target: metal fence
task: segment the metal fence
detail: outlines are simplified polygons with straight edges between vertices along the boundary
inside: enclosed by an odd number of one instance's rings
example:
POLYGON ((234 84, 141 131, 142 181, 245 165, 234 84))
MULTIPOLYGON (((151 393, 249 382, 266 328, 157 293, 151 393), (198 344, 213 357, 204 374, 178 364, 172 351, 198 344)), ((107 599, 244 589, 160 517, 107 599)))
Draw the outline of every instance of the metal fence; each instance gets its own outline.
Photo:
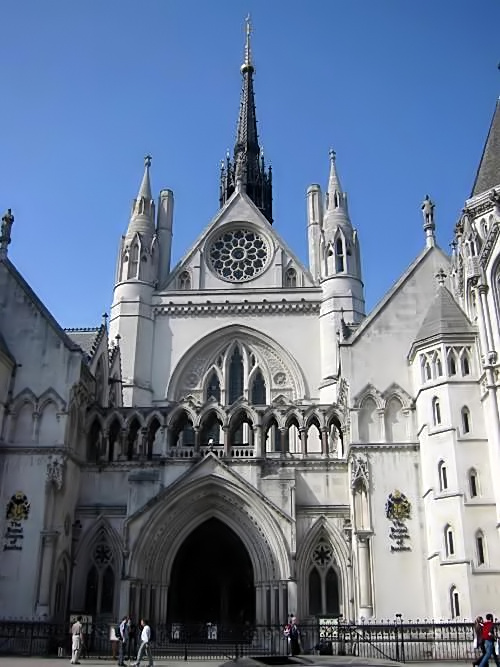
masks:
MULTIPOLYGON (((473 624, 468 622, 452 623, 425 621, 409 622, 402 620, 353 624, 331 619, 322 619, 317 623, 300 626, 300 652, 305 654, 344 655, 366 658, 379 658, 404 662, 419 661, 472 660, 476 655, 473 645, 473 624)), ((288 655, 293 648, 285 635, 283 626, 225 626, 210 624, 191 626, 175 624, 154 626, 153 655, 155 659, 211 659, 228 660, 247 655, 288 655)), ((69 656, 71 652, 71 639, 68 625, 26 620, 0 620, 0 655, 47 656, 69 656)), ((85 628, 85 641, 81 658, 116 658, 118 651, 117 642, 110 641, 111 625, 94 624, 85 628)), ((125 648, 125 658, 135 658, 138 645, 133 639, 125 648)))

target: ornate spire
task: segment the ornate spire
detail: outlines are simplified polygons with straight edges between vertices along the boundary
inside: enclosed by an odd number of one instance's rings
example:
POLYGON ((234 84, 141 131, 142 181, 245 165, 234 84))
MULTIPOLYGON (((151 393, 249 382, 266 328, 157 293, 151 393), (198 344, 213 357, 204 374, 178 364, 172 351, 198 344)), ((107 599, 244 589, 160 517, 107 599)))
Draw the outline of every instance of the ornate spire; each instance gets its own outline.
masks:
POLYGON ((146 155, 144 161, 145 167, 143 177, 139 191, 137 201, 141 200, 139 199, 151 200, 152 198, 150 179, 150 175, 149 170, 151 165, 152 159, 151 155, 146 155))
POLYGON ((152 196, 150 177, 150 168, 152 159, 150 155, 144 157, 144 171, 142 179, 136 199, 133 201, 132 210, 129 226, 127 232, 127 236, 132 236, 136 233, 153 236, 155 231, 154 225, 155 213, 155 205, 152 196))
POLYGON ((259 147, 253 83, 254 68, 251 49, 251 30, 250 17, 246 18, 246 34, 244 54, 244 61, 240 68, 243 79, 236 139, 232 161, 228 153, 225 161, 221 166, 220 205, 222 207, 236 189, 244 190, 272 225, 272 174, 270 166, 266 172, 264 157, 259 147))
POLYGON ((336 165, 336 152, 331 148, 329 152, 330 164, 330 171, 328 184, 327 209, 330 210, 335 210, 344 204, 344 196, 338 175, 336 165))

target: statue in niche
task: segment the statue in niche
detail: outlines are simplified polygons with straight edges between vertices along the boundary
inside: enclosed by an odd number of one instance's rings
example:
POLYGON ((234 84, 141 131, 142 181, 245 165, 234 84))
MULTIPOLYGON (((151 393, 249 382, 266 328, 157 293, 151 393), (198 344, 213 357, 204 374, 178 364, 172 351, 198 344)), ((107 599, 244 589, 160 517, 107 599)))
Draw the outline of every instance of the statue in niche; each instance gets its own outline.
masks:
POLYGON ((351 487, 353 491, 354 515, 355 530, 370 530, 369 500, 368 496, 369 488, 369 470, 367 457, 363 454, 354 454, 351 460, 351 487))
POLYGON ((328 436, 328 450, 330 454, 336 455, 338 452, 338 435, 336 427, 332 425, 330 428, 328 436))

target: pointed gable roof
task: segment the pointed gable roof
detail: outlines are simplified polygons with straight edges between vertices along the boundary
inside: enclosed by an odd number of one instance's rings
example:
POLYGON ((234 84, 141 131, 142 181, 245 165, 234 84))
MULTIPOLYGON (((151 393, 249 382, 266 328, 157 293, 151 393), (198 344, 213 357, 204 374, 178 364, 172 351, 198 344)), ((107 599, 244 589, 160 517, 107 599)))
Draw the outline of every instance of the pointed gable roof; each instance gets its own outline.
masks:
POLYGON ((498 99, 496 105, 492 120, 474 183, 471 195, 473 197, 487 191, 500 184, 500 99, 498 99))
POLYGON ((439 285, 436 295, 430 305, 426 315, 415 338, 414 345, 427 341, 433 338, 449 335, 474 335, 475 331, 469 320, 452 295, 444 285, 439 285))

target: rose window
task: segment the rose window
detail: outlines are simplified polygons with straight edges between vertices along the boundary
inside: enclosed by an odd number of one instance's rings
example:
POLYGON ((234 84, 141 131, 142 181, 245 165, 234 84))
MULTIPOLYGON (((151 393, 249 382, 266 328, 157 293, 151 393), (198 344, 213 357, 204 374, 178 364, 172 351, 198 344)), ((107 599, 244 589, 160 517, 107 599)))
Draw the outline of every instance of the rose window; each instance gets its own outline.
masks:
POLYGON ((232 282, 241 282, 250 280, 258 276, 265 270, 269 256, 269 250, 266 242, 260 234, 248 229, 239 229, 223 232, 213 243, 209 251, 209 256, 212 268, 222 279, 232 282))
POLYGON ((315 548, 313 554, 312 559, 314 563, 320 566, 325 566, 329 564, 332 559, 332 551, 329 545, 322 543, 315 548))

